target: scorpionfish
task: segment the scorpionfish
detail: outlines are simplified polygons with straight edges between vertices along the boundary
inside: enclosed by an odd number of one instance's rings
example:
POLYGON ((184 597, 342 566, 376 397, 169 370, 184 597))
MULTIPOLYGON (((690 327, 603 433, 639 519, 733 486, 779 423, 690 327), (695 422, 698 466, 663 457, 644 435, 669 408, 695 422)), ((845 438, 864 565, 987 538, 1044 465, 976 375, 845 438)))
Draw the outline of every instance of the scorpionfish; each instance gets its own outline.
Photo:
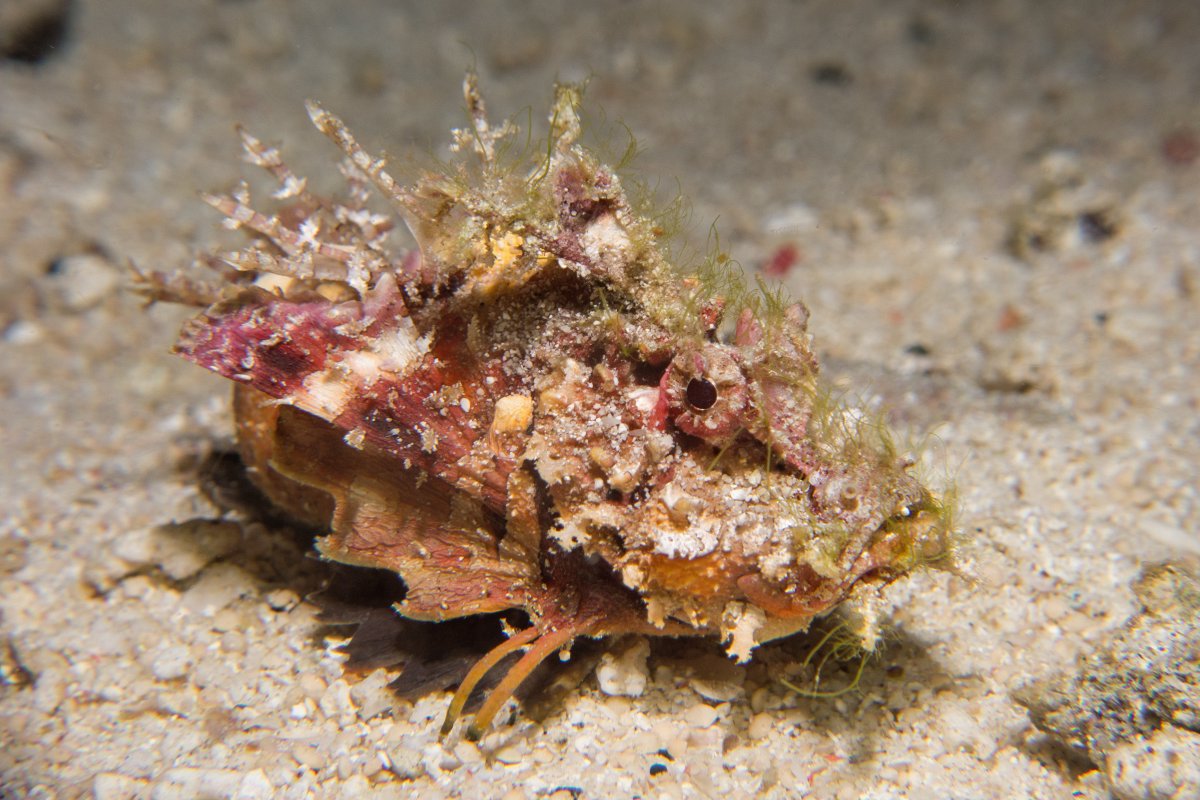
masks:
POLYGON ((719 637, 740 661, 762 642, 803 630, 862 586, 883 584, 948 554, 952 531, 945 502, 921 483, 882 425, 822 390, 803 305, 768 292, 725 292, 732 283, 676 271, 654 216, 624 190, 619 175, 580 143, 580 87, 558 86, 543 147, 516 148, 517 125, 491 125, 473 73, 464 82, 469 125, 453 132, 456 159, 403 185, 361 147, 339 118, 310 102, 311 120, 344 154, 345 194, 333 199, 313 194, 273 148, 242 132, 247 158, 278 179, 274 214, 252 208, 247 185, 206 200, 252 239, 244 249, 207 258, 221 279, 210 283, 157 273, 144 278, 148 295, 205 308, 181 333, 178 354, 235 382, 234 409, 239 449, 253 480, 278 507, 324 531, 317 548, 327 560, 395 571, 407 589, 398 614, 427 622, 518 608, 530 621, 476 663, 452 699, 443 733, 453 727, 474 687, 499 663, 512 664, 475 714, 466 734, 477 739, 535 666, 578 638, 624 634, 719 637), (405 224, 417 246, 397 244, 396 220, 405 224))

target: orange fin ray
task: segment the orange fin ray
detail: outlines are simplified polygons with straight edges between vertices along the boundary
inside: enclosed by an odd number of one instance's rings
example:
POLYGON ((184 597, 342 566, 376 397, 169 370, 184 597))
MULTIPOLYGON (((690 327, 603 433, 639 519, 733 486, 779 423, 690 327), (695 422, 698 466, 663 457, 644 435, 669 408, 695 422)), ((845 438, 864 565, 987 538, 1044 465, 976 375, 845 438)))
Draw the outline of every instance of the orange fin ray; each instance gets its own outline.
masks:
POLYGON ((492 649, 477 662, 464 678, 453 697, 443 722, 439 736, 441 740, 450 732, 461 713, 471 693, 488 672, 509 654, 518 650, 536 639, 539 633, 536 627, 531 627, 514 635, 492 649))
POLYGON ((545 659, 568 644, 578 635, 583 632, 580 628, 570 626, 551 631, 541 636, 509 671, 497 686, 492 690, 468 727, 466 734, 467 740, 479 741, 503 705, 516 691, 524 681, 545 659))

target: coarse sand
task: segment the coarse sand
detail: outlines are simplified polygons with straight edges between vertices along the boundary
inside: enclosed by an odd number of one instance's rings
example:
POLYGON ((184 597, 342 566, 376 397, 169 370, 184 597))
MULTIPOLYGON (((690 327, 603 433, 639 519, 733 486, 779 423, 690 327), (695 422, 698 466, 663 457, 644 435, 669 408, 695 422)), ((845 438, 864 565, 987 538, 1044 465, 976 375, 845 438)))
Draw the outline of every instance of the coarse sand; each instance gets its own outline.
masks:
MULTIPOLYGON (((11 798, 695 797, 1046 798, 1109 796, 1102 773, 1034 726, 1011 692, 1065 668, 1121 627, 1139 607, 1130 584, 1146 562, 1200 555, 1200 190, 1200 3, 1167 0, 946 2, 838 0, 799 2, 513 3, 281 0, 1 0, 0 22, 0 797, 11 798), (474 63, 494 116, 542 114, 555 80, 590 79, 587 101, 622 152, 627 124, 643 150, 634 169, 667 199, 678 189, 692 200, 691 242, 702 252, 711 219, 749 276, 768 263, 811 309, 810 328, 829 379, 887 412, 921 447, 928 471, 958 485, 962 574, 925 571, 886 592, 889 635, 855 691, 822 701, 795 696, 778 679, 796 675, 805 647, 790 642, 763 648, 749 667, 732 665, 714 642, 621 641, 537 723, 518 709, 479 744, 436 738, 447 693, 392 704, 385 672, 343 677, 335 637, 306 599, 326 572, 286 530, 218 512, 201 491, 204 456, 231 443, 227 384, 167 353, 186 310, 143 304, 126 290, 130 266, 171 270, 231 238, 197 192, 227 189, 252 170, 240 160, 235 123, 284 148, 291 164, 319 189, 337 181, 336 151, 306 120, 304 99, 319 99, 376 151, 439 155, 462 120, 460 80, 474 63)), ((831 685, 854 672, 833 665, 831 685)))

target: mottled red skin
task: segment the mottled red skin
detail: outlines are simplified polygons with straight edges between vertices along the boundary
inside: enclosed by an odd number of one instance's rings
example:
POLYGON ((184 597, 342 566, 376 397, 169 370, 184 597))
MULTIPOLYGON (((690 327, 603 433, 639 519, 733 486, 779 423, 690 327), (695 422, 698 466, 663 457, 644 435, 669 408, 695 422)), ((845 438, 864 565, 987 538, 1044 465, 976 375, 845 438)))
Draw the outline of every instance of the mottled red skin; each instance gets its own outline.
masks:
MULTIPOLYGON (((341 414, 330 421, 344 431, 362 430, 369 444, 416 468, 434 474, 454 485, 469 481, 492 510, 504 513, 507 474, 511 461, 475 477, 457 468, 457 462, 468 455, 483 432, 471 426, 488 408, 471 415, 453 404, 435 409, 426 401, 442 387, 459 384, 472 399, 485 378, 493 379, 484 396, 491 396, 508 385, 500 371, 478 366, 465 344, 464 326, 454 317, 443 319, 421 364, 399 381, 383 375, 368 385, 358 386, 341 414), (439 439, 437 454, 423 448, 418 427, 424 422, 436 425, 439 439)), ((352 352, 380 333, 380 328, 407 313, 399 303, 374 310, 375 322, 354 336, 338 332, 338 327, 363 319, 362 303, 350 302, 332 306, 326 301, 291 302, 276 297, 263 304, 247 304, 218 313, 210 311, 203 320, 190 323, 175 350, 186 359, 282 402, 301 392, 306 380, 330 366, 331 353, 352 352)))

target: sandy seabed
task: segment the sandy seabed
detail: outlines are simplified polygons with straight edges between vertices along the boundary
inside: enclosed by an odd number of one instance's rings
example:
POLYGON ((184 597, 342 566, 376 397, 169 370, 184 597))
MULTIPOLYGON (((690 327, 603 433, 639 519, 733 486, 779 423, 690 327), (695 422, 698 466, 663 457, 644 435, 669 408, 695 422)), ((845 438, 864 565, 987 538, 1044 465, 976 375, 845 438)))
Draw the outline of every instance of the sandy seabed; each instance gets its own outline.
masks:
POLYGON ((651 797, 1026 798, 1107 797, 1102 774, 1033 727, 1011 691, 1070 665, 1138 609, 1129 584, 1146 562, 1200 554, 1200 370, 1200 141, 1200 5, 1189 2, 1036 2, 463 3, 291 1, 7 0, 0 7, 0 532, 0 796, 50 798, 651 797), (234 123, 281 144, 297 171, 332 186, 336 153, 306 120, 303 100, 318 98, 374 149, 438 152, 461 119, 461 73, 474 62, 495 115, 545 108, 554 79, 590 78, 589 102, 635 131, 643 152, 636 169, 691 197, 697 246, 716 217, 724 245, 751 274, 787 245, 799 256, 782 281, 812 309, 811 329, 828 375, 878 401, 959 486, 963 575, 926 571, 888 590, 890 638, 855 692, 826 702, 797 698, 776 681, 792 654, 784 644, 743 669, 703 645, 654 642, 643 667, 640 642, 625 643, 613 665, 648 680, 639 697, 620 696, 587 679, 539 724, 518 713, 480 744, 436 739, 445 693, 390 708, 383 672, 347 681, 306 596, 323 571, 285 534, 217 514, 199 490, 195 463, 231 440, 226 385, 166 353, 185 311, 142 304, 123 289, 129 264, 170 270, 228 238, 196 192, 229 188, 243 174, 234 123))

